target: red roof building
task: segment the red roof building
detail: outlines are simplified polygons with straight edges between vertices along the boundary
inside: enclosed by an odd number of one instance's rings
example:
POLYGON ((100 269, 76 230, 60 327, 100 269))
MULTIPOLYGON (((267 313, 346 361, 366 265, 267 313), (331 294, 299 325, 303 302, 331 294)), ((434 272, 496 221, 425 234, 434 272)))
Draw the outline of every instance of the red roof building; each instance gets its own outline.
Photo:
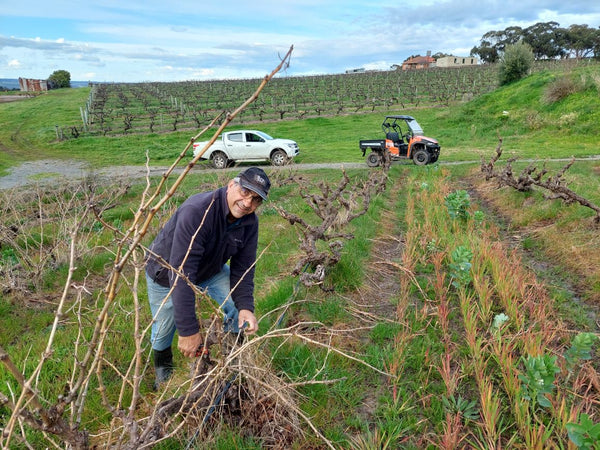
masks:
POLYGON ((414 70, 427 69, 435 66, 436 60, 429 55, 427 56, 418 56, 408 59, 402 63, 402 70, 414 70))

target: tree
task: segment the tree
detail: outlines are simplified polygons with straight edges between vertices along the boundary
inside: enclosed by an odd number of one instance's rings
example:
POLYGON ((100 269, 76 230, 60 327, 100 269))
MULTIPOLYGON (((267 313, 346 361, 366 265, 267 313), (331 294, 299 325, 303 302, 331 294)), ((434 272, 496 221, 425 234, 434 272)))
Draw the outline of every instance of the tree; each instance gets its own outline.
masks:
POLYGON ((494 63, 498 61, 507 46, 522 41, 531 46, 535 59, 546 59, 563 58, 571 56, 579 59, 592 56, 600 57, 600 30, 584 25, 571 25, 567 28, 561 28, 557 22, 539 22, 524 29, 517 26, 508 27, 500 31, 489 31, 482 36, 479 46, 471 48, 471 56, 478 56, 485 63, 494 63))
POLYGON ((563 47, 563 43, 564 29, 560 28, 558 22, 539 22, 523 30, 523 40, 532 47, 533 52, 536 59, 551 59, 564 56, 566 52, 563 47))
POLYGON ((437 52, 431 56, 433 57, 433 58, 437 60, 437 59, 449 56, 452 56, 452 54, 448 54, 443 52, 437 52))
POLYGON ((479 47, 476 46, 471 49, 470 56, 478 56, 480 60, 484 63, 495 63, 498 61, 499 57, 498 51, 492 45, 490 41, 482 39, 479 47))
POLYGON ((56 70, 49 76, 48 80, 50 84, 50 88, 69 88, 70 86, 71 76, 69 72, 65 70, 56 70))
POLYGON ((507 46, 519 42, 523 36, 523 31, 521 27, 513 26, 500 31, 489 31, 482 36, 479 47, 474 47, 471 51, 471 56, 478 56, 485 63, 493 63, 497 62, 501 54, 507 46))
POLYGON ((521 41, 516 44, 506 46, 505 50, 500 59, 499 76, 500 85, 504 85, 518 80, 527 75, 533 64, 534 60, 534 55, 530 45, 521 41))
POLYGON ((571 25, 568 29, 564 30, 564 42, 565 50, 571 55, 578 59, 590 56, 592 54, 598 55, 598 50, 600 47, 600 30, 592 28, 585 24, 586 25, 571 25))
POLYGON ((403 62, 407 62, 415 58, 421 57, 421 55, 419 54, 415 54, 417 55, 412 55, 406 58, 403 62))

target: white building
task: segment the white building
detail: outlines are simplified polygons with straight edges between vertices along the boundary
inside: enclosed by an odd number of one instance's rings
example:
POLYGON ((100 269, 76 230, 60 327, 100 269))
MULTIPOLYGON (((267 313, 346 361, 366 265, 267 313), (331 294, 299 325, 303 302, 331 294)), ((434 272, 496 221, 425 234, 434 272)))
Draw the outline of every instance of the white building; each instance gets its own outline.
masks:
POLYGON ((466 57, 467 56, 447 56, 445 57, 441 57, 436 60, 436 67, 457 67, 475 65, 479 64, 478 58, 470 56, 466 57))

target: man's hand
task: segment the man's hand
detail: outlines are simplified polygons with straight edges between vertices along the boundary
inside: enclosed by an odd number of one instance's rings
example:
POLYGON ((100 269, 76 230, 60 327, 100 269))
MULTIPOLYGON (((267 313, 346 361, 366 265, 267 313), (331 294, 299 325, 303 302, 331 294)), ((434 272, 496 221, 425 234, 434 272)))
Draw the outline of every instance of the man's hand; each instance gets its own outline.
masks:
POLYGON ((254 334, 258 329, 258 322, 255 316, 251 311, 247 310, 240 310, 238 314, 238 325, 241 330, 245 322, 247 326, 244 330, 245 333, 250 334, 254 334))
POLYGON ((178 348, 185 357, 195 357, 198 349, 203 343, 202 337, 199 332, 193 335, 182 337, 184 336, 179 336, 178 341, 178 348))

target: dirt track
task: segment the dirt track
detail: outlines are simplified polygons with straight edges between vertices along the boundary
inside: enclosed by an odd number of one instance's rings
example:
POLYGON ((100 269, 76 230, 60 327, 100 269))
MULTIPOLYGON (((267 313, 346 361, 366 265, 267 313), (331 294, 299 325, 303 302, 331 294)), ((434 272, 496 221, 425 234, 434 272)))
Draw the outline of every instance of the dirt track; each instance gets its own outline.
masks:
POLYGON ((0 95, 0 103, 4 103, 8 102, 17 101, 25 99, 30 98, 30 96, 22 95, 0 95))
MULTIPOLYGON (((82 179, 90 175, 114 179, 122 177, 137 178, 144 178, 147 174, 147 169, 143 166, 116 166, 93 170, 84 162, 78 161, 50 160, 46 159, 26 162, 11 169, 9 174, 0 178, 0 190, 23 187, 30 185, 55 183, 65 178, 70 179, 82 179)), ((324 168, 366 168, 365 163, 327 163, 325 164, 295 164, 294 167, 305 169, 324 168)), ((169 167, 160 166, 150 167, 150 176, 161 176, 169 167)), ((194 172, 217 170, 212 168, 206 163, 200 163, 193 168, 194 172)), ((239 171, 239 168, 224 169, 228 171, 239 171)), ((279 170, 277 167, 269 166, 271 170, 279 170)), ((179 173, 184 169, 180 168, 175 171, 179 173)))
MULTIPOLYGON (((54 183, 64 178, 71 179, 81 179, 91 175, 109 178, 129 177, 136 178, 143 178, 148 174, 145 166, 116 166, 93 170, 84 162, 72 160, 55 160, 45 159, 26 162, 18 166, 11 168, 9 174, 0 178, 0 190, 23 187, 30 185, 54 183)), ((296 164, 280 168, 268 165, 269 170, 278 170, 293 167, 303 170, 316 169, 368 168, 364 162, 356 163, 350 162, 332 163, 296 164)), ((152 166, 150 170, 150 176, 160 176, 169 168, 165 166, 152 166)), ((201 171, 215 171, 206 161, 196 165, 193 170, 197 173, 201 171)), ((440 161, 439 163, 445 165, 470 164, 479 164, 481 161, 471 161, 449 162, 440 161)), ((586 158, 575 158, 579 161, 600 160, 600 154, 586 158)), ((550 160, 553 161, 569 161, 570 157, 550 160)), ((394 164, 413 164, 409 161, 394 162, 394 164)), ((238 171, 238 167, 223 170, 227 171, 238 171)), ((532 162, 535 160, 523 159, 524 162, 532 162)), ((179 173, 184 169, 178 168, 175 173, 179 173)))

